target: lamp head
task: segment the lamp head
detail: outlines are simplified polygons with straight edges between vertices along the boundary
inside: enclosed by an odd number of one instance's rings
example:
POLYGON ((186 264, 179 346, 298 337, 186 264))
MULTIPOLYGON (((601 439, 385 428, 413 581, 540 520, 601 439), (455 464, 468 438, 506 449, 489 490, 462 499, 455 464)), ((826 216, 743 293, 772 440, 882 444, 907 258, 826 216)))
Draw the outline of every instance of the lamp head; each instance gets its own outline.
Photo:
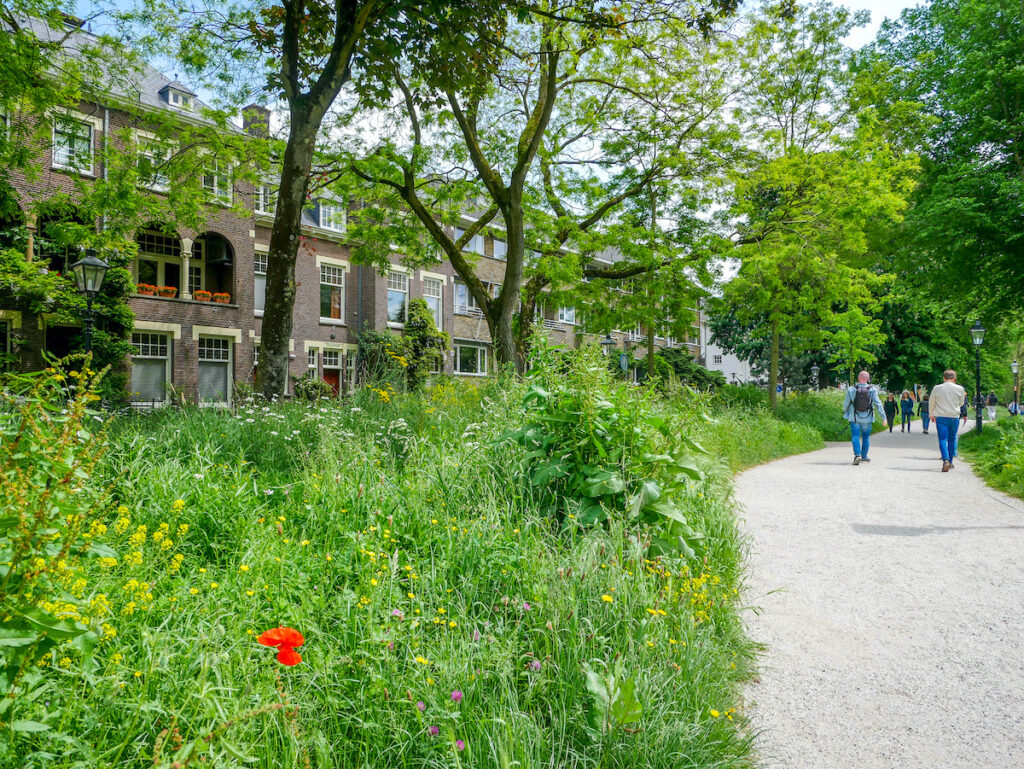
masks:
POLYGON ((1015 375, 1018 373, 1019 369, 1019 364, 1017 360, 1014 360, 1011 364, 1011 372, 1015 375))
POLYGON ((981 325, 980 320, 974 323, 970 330, 973 344, 977 347, 981 346, 983 342, 986 331, 986 329, 981 325))
POLYGON ((811 372, 813 377, 816 378, 818 377, 820 371, 820 367, 816 364, 811 366, 811 372))
POLYGON ((84 258, 71 265, 70 269, 74 277, 78 290, 87 296, 94 297, 98 294, 102 286, 106 272, 109 268, 109 264, 98 258, 94 249, 87 249, 84 258))

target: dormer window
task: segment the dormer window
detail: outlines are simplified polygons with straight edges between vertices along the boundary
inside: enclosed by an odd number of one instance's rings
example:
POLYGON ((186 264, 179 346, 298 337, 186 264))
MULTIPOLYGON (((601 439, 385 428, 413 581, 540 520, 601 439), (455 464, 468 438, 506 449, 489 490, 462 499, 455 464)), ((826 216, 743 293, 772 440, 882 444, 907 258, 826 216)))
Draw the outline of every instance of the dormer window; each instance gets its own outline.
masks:
POLYGON ((194 106, 194 94, 176 81, 164 86, 159 92, 161 97, 170 107, 184 111, 192 111, 194 106))
POLYGON ((319 204, 319 224, 322 229, 338 232, 343 232, 345 228, 345 209, 339 204, 322 200, 319 204))

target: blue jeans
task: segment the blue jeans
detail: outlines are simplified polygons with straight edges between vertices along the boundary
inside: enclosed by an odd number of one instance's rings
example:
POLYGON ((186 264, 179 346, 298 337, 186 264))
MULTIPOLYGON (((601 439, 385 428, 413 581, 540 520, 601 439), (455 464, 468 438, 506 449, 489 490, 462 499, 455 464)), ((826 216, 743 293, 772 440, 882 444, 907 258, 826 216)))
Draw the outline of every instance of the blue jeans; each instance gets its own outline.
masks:
POLYGON ((957 455, 956 451, 958 424, 958 418, 940 417, 935 417, 935 422, 938 438, 941 456, 944 461, 951 461, 957 455))
POLYGON ((870 438, 874 421, 858 421, 850 421, 851 433, 851 438, 854 454, 859 456, 866 460, 870 444, 870 438))
POLYGON ((902 412, 902 416, 901 431, 904 426, 909 430, 913 419, 913 414, 910 412, 902 412))

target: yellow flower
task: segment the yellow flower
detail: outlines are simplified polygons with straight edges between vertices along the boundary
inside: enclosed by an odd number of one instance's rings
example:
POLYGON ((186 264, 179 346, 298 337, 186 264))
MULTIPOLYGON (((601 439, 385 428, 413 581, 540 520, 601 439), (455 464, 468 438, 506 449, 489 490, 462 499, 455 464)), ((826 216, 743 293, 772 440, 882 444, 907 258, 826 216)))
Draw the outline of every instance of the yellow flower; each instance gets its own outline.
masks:
POLYGON ((252 590, 248 590, 247 592, 246 590, 246 595, 251 597, 252 596, 256 593, 252 590))
POLYGON ((195 595, 199 593, 199 589, 192 587, 189 591, 191 595, 195 595))
POLYGON ((219 583, 215 582, 211 582, 210 584, 210 588, 213 589, 219 587, 219 583))
POLYGON ((607 594, 603 594, 601 597, 602 601, 606 602, 607 603, 611 603, 615 600, 614 599, 613 597, 607 594))
POLYGON ((417 655, 415 658, 416 662, 428 666, 432 664, 430 661, 421 655, 417 655))
POLYGON ((710 709, 710 715, 715 718, 717 718, 721 716, 720 712, 714 709, 710 709))
POLYGON ((371 578, 370 583, 371 581, 371 585, 376 586, 378 585, 378 580, 374 578, 371 578))
POLYGON ((141 671, 135 671, 134 673, 134 677, 137 678, 141 678, 143 674, 142 673, 141 671))
POLYGON ((181 499, 177 499, 172 505, 172 511, 179 512, 185 508, 185 502, 181 499))
POLYGON ((70 658, 65 656, 60 659, 58 664, 61 668, 66 669, 70 668, 72 661, 70 658))
POLYGON ((246 572, 250 570, 250 566, 244 564, 239 567, 239 571, 246 572))

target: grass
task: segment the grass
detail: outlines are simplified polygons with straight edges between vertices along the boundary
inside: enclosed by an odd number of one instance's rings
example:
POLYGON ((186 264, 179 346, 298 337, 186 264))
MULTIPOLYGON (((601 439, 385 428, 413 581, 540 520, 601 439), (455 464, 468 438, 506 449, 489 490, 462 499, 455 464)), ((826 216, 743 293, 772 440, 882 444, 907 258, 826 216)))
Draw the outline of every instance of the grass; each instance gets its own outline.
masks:
POLYGON ((683 415, 707 450, 704 479, 690 483, 679 502, 692 526, 705 535, 693 560, 647 558, 643 528, 556 529, 538 512, 516 448, 499 437, 522 422, 522 385, 507 382, 478 389, 447 382, 427 394, 388 398, 366 390, 352 401, 241 407, 236 413, 209 409, 168 410, 119 418, 110 425, 105 456, 87 485, 110 492, 107 514, 90 529, 97 545, 112 548, 118 558, 79 558, 59 565, 62 595, 46 597, 41 606, 97 631, 96 649, 67 644, 36 660, 37 689, 0 712, 0 719, 33 719, 49 731, 12 736, 0 749, 0 767, 140 767, 198 764, 222 767, 752 767, 739 687, 753 671, 754 653, 739 620, 744 550, 730 503, 728 475, 739 468, 821 445, 817 432, 758 413, 724 413, 709 423, 700 416, 709 405, 695 396, 662 405, 683 415), (255 637, 281 624, 303 632, 302 664, 283 668, 255 637), (636 722, 611 714, 595 729, 601 706, 593 681, 619 671, 611 693, 623 700, 630 684, 643 711, 636 722))
POLYGON ((981 433, 972 431, 963 436, 959 443, 959 447, 963 454, 971 460, 976 471, 989 485, 1020 498, 1024 498, 1024 422, 1018 417, 1007 416, 994 423, 986 423, 981 433))

